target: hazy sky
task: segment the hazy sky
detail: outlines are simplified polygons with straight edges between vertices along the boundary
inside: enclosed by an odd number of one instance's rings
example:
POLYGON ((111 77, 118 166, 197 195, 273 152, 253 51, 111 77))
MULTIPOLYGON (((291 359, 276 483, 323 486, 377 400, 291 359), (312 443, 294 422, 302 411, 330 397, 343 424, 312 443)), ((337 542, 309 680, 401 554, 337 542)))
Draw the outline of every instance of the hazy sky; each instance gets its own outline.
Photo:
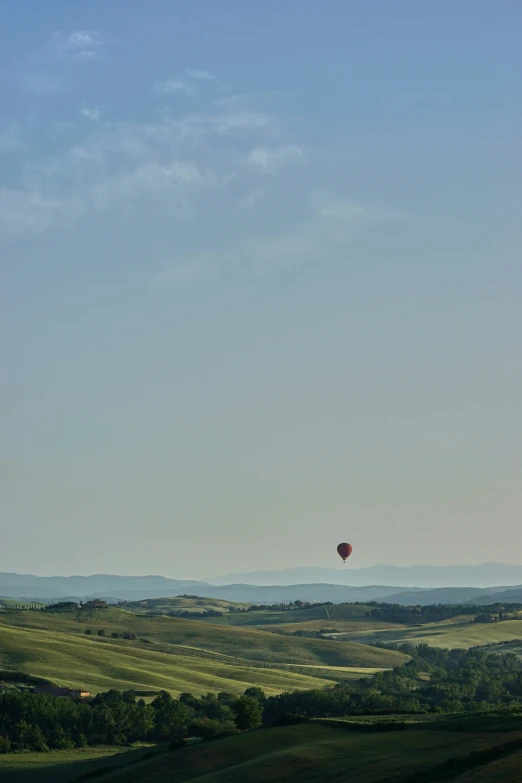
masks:
POLYGON ((193 579, 230 571, 303 565, 340 565, 334 548, 341 539, 353 543, 352 567, 374 564, 522 562, 522 46, 522 4, 518 1, 318 0, 119 0, 3 0, 0 9, 0 210, 2 377, 0 570, 41 573, 156 573, 193 579))

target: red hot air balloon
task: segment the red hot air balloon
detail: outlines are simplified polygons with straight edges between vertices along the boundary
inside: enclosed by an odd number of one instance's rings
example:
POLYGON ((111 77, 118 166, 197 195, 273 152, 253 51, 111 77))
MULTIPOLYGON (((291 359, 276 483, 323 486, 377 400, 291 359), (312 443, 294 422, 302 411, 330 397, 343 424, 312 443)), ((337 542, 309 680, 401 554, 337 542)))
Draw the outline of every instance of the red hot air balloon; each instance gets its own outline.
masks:
POLYGON ((337 547, 337 551, 340 556, 343 560, 343 562, 346 562, 346 559, 351 555, 352 551, 352 546, 348 543, 340 543, 337 547))

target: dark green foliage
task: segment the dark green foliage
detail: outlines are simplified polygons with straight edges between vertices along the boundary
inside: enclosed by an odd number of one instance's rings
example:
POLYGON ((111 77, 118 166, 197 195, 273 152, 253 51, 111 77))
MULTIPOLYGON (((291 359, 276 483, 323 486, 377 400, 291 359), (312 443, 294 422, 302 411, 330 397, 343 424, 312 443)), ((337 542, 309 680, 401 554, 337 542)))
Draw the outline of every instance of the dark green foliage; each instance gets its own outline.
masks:
POLYGON ((46 605, 40 611, 49 612, 68 612, 79 611, 82 607, 76 602, 68 601, 64 601, 46 605))
POLYGON ((515 611, 522 608, 522 604, 493 604, 487 607, 478 605, 453 605, 437 604, 422 606, 405 606, 397 604, 370 602, 368 603, 375 607, 365 614, 373 619, 403 624, 416 625, 427 623, 438 622, 456 617, 474 614, 482 617, 476 622, 488 622, 517 619, 522 619, 515 611))
POLYGON ((233 721, 220 721, 216 719, 211 719, 206 717, 202 717, 194 720, 188 727, 189 735, 194 737, 198 737, 207 741, 213 739, 218 736, 228 734, 235 733, 237 730, 233 721))
POLYGON ((121 692, 113 689, 86 700, 75 700, 34 693, 12 687, 0 693, 0 752, 63 749, 103 744, 121 744, 150 739, 173 743, 171 747, 180 747, 187 735, 207 740, 236 731, 252 730, 262 725, 285 725, 313 718, 335 718, 353 715, 410 715, 418 713, 474 714, 506 710, 522 711, 522 671, 519 659, 514 654, 496 655, 477 648, 469 650, 446 650, 422 644, 407 651, 413 656, 409 662, 393 670, 380 672, 372 678, 316 690, 291 692, 269 697, 259 688, 249 687, 240 698, 230 693, 208 694, 198 697, 185 692, 176 700, 166 690, 159 693, 150 705, 131 691, 121 692))
POLYGON ((51 681, 45 678, 40 677, 27 674, 23 672, 19 672, 7 670, 0 670, 0 682, 5 682, 32 685, 54 685, 51 681))
POLYGON ((263 710, 260 701, 252 696, 245 695, 236 699, 233 705, 233 710, 237 727, 240 730, 251 730, 257 728, 262 725, 263 719, 263 710))
POLYGON ((154 736, 158 741, 177 740, 184 738, 187 733, 187 726, 193 714, 193 710, 189 707, 178 700, 174 700, 168 692, 164 691, 153 701, 152 706, 154 713, 154 736))
POLYGON ((265 704, 266 700, 266 696, 264 692, 261 688, 257 687, 250 687, 245 690, 244 696, 252 697, 256 699, 263 705, 265 704))

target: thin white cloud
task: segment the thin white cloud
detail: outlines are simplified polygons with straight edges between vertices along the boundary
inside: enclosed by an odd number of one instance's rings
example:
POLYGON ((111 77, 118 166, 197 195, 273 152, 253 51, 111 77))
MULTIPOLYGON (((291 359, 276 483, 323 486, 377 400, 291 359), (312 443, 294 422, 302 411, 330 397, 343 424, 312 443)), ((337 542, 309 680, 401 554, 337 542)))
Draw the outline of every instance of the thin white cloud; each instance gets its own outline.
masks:
POLYGON ((207 71, 199 69, 185 69, 182 74, 171 79, 167 79, 159 82, 154 85, 155 92, 166 95, 182 95, 194 97, 200 95, 200 89, 198 83, 205 82, 213 83, 223 90, 227 89, 220 79, 207 71))
MULTIPOLYGON (((94 211, 114 209, 136 209, 162 194, 160 208, 167 213, 183 215, 190 213, 194 200, 210 190, 226 187, 242 169, 242 158, 236 147, 237 138, 256 138, 274 133, 275 119, 260 113, 220 112, 186 116, 153 124, 119 123, 106 127, 96 123, 96 130, 82 143, 70 147, 58 156, 27 164, 17 186, 2 191, 2 231, 9 233, 39 233, 53 226, 73 222, 94 211)), ((99 119, 98 109, 86 107, 79 112, 89 120, 99 119)))
POLYGON ((175 79, 171 80, 167 80, 157 83, 154 87, 156 92, 164 94, 174 94, 195 95, 196 91, 193 85, 189 81, 182 79, 175 79))
POLYGON ((200 69, 185 69, 185 72, 188 77, 192 79, 203 80, 210 80, 218 82, 220 81, 217 77, 207 71, 200 69))
MULTIPOLYGON (((270 236, 260 236, 241 240, 233 247, 219 247, 205 255, 187 259, 167 267, 156 276, 156 282, 167 285, 198 281, 212 276, 216 277, 225 273, 234 275, 271 273, 275 269, 320 262, 325 258, 344 257, 357 233, 363 230, 369 230, 377 222, 393 220, 399 215, 404 218, 404 214, 394 210, 378 209, 344 198, 323 192, 314 194, 312 201, 313 210, 308 212, 308 218, 299 223, 291 230, 270 236)), ((251 191, 242 201, 255 201, 259 194, 251 191)))
POLYGON ((213 74, 203 69, 192 69, 188 68, 184 70, 186 78, 192 81, 205 82, 213 83, 214 87, 216 87, 222 92, 229 92, 229 88, 224 84, 222 80, 213 74))
POLYGON ((295 145, 286 145, 275 147, 257 147, 251 150, 248 156, 247 161, 248 165, 257 170, 265 173, 276 174, 283 167, 292 163, 302 163, 306 162, 306 157, 302 147, 295 145))
POLYGON ((213 136, 224 137, 249 135, 262 132, 271 134, 277 131, 277 121, 274 117, 262 112, 233 111, 229 112, 194 114, 188 115, 179 120, 171 119, 171 125, 177 129, 181 137, 188 139, 198 140, 204 137, 213 136))
POLYGON ((49 44, 49 49, 54 58, 61 59, 84 60, 93 60, 98 58, 101 54, 103 43, 102 37, 98 31, 92 30, 76 30, 68 34, 56 30, 52 35, 49 44))
POLYGON ((101 117, 101 111, 97 108, 93 107, 89 108, 90 107, 85 107, 81 109, 80 114, 85 117, 91 120, 98 121, 101 117))
POLYGON ((367 207, 356 202, 340 200, 330 200, 318 205, 317 214, 325 218, 333 218, 349 222, 365 220, 372 216, 367 207))

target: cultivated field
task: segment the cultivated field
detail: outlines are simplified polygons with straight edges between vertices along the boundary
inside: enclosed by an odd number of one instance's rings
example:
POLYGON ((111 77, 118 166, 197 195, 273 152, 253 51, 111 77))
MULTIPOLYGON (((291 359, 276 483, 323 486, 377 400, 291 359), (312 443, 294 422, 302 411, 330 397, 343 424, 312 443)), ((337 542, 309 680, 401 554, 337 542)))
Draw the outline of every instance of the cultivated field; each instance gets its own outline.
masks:
POLYGON ((229 612, 220 618, 210 618, 206 621, 222 624, 242 626, 254 626, 259 627, 286 624, 301 624, 313 621, 328 625, 335 621, 344 621, 363 620, 366 613, 371 607, 365 605, 345 604, 326 606, 312 606, 300 609, 290 607, 284 610, 257 610, 246 612, 229 612))
POLYGON ((45 631, 0 627, 0 668, 47 678, 60 685, 71 687, 80 687, 95 692, 111 689, 166 690, 175 695, 184 692, 200 693, 226 691, 241 693, 249 686, 260 686, 269 694, 289 690, 319 687, 330 683, 326 669, 321 678, 289 670, 249 665, 248 661, 233 659, 227 660, 218 655, 204 657, 193 655, 188 647, 181 654, 171 655, 167 653, 138 648, 121 643, 113 643, 94 640, 82 636, 45 631))
POLYGON ((419 773, 417 780, 465 780, 461 774, 475 773, 468 780, 495 780, 495 778, 477 777, 478 773, 494 766, 487 756, 497 756, 495 763, 503 767, 503 783, 515 783, 520 780, 515 760, 520 748, 506 747, 506 743, 518 742, 522 747, 522 730, 511 732, 448 730, 436 725, 422 725, 395 731, 365 731, 352 727, 311 723, 299 726, 268 729, 223 739, 173 752, 100 780, 127 781, 131 783, 157 783, 161 781, 181 783, 272 783, 318 783, 325 780, 334 783, 383 783, 389 781, 413 783, 412 773, 419 773), (419 776, 427 769, 441 773, 432 778, 419 776))
POLYGON ((198 649, 266 663, 321 665, 345 667, 391 668, 408 660, 402 653, 370 647, 365 645, 326 640, 285 637, 255 629, 228 627, 181 618, 141 615, 119 609, 60 613, 22 611, 0 613, 0 626, 48 630, 56 633, 83 634, 87 628, 95 634, 102 629, 108 637, 114 632, 129 632, 153 642, 174 645, 182 645, 198 649))
POLYGON ((178 596, 180 597, 147 599, 134 603, 130 603, 122 608, 139 613, 144 613, 159 614, 171 611, 187 611, 197 613, 210 610, 214 610, 226 613, 247 609, 248 604, 204 597, 188 597, 178 596))
POLYGON ((156 748, 143 745, 130 750, 126 747, 112 746, 108 747, 84 748, 46 753, 18 753, 0 754, 0 779, 8 783, 70 783, 85 774, 92 774, 96 771, 113 769, 135 763, 147 756, 157 754, 156 748))
POLYGON ((341 638, 351 641, 359 641, 365 644, 370 644, 378 641, 389 642, 410 642, 414 644, 425 643, 431 646, 451 648, 466 648, 505 641, 518 639, 522 640, 522 620, 512 620, 495 623, 474 623, 471 616, 455 618, 438 623, 430 623, 419 626, 391 626, 388 630, 383 628, 352 631, 344 631, 341 638))

